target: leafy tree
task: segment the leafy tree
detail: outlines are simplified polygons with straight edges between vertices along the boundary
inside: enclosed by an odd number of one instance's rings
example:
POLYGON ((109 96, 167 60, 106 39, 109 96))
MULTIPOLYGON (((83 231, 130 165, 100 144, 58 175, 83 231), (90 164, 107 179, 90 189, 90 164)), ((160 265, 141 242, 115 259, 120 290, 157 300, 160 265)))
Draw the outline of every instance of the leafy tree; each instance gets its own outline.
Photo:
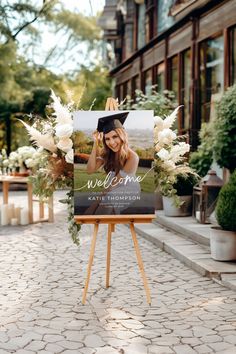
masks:
POLYGON ((111 96, 112 92, 111 86, 111 78, 109 78, 108 70, 100 65, 93 67, 93 69, 89 69, 83 66, 74 79, 70 81, 71 89, 75 89, 74 90, 78 98, 82 91, 84 93, 81 98, 81 108, 89 110, 93 101, 93 110, 104 110, 105 106, 105 101, 107 97, 111 96))
MULTIPOLYGON (((89 17, 77 12, 72 12, 64 8, 60 0, 44 0, 38 1, 16 0, 13 2, 6 0, 2 0, 0 4, 0 44, 7 44, 11 42, 17 42, 18 46, 22 52, 34 61, 36 57, 40 57, 44 66, 51 67, 56 61, 57 66, 63 63, 67 58, 69 53, 74 56, 74 60, 79 64, 79 59, 81 59, 81 53, 84 54, 87 47, 87 53, 91 53, 92 49, 98 51, 99 46, 97 41, 101 40, 101 30, 97 25, 97 18, 94 16, 89 17), (44 56, 44 60, 41 46, 42 38, 41 33, 42 26, 46 27, 49 33, 57 38, 55 42, 44 56), (86 46, 81 46, 82 41, 86 43, 86 46)), ((87 55, 86 60, 89 64, 91 61, 87 55)))
POLYGON ((81 92, 87 90, 81 102, 84 109, 88 109, 95 97, 94 109, 103 109, 105 97, 110 96, 110 80, 105 69, 98 65, 88 68, 92 64, 88 55, 86 62, 88 67, 78 67, 76 72, 57 75, 48 69, 56 59, 58 67, 66 58, 66 53, 73 53, 75 60, 79 61, 79 54, 87 50, 95 52, 101 48, 99 44, 101 32, 96 23, 96 17, 86 17, 79 13, 70 12, 64 8, 59 0, 28 1, 24 0, 1 0, 0 5, 0 83, 1 87, 0 96, 0 148, 7 145, 9 151, 11 142, 13 148, 20 143, 20 139, 25 142, 25 137, 19 134, 18 124, 16 118, 24 118, 26 114, 33 113, 45 116, 44 109, 49 100, 50 87, 61 97, 65 99, 65 92, 69 90, 74 91, 76 102, 80 100, 81 92), (40 26, 46 26, 51 33, 59 33, 62 40, 50 49, 44 58, 44 66, 36 65, 33 60, 36 55, 42 55, 40 44, 42 40, 40 26), (29 52, 34 52, 35 56, 30 58, 29 52), (80 44, 86 42, 86 47, 80 44))
POLYGON ((55 6, 58 2, 57 0, 44 0, 40 2, 40 6, 37 2, 33 4, 27 1, 21 0, 11 2, 7 0, 2 0, 0 4, 0 27, 1 31, 0 42, 4 44, 7 44, 12 41, 16 41, 21 33, 23 31, 32 38, 33 37, 39 36, 39 31, 34 25, 39 19, 43 19, 47 21, 52 20, 52 11, 55 6))

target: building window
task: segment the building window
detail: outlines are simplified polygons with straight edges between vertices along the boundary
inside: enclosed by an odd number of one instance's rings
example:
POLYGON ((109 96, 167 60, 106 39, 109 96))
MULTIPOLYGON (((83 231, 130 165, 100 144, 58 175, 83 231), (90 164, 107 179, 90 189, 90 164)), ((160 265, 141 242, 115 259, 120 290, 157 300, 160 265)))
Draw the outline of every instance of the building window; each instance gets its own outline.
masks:
POLYGON ((184 106, 182 112, 181 129, 185 131, 189 129, 190 113, 190 103, 191 83, 191 65, 190 48, 182 53, 182 59, 181 88, 181 102, 184 106))
POLYGON ((142 5, 138 5, 138 16, 137 41, 137 45, 138 49, 142 48, 145 44, 145 13, 146 9, 145 4, 140 4, 142 5))
POLYGON ((147 43, 153 38, 154 32, 154 0, 146 0, 146 9, 145 26, 145 33, 146 43, 147 43))
POLYGON ((127 82, 127 95, 131 97, 132 93, 132 89, 131 80, 130 80, 128 81, 127 82))
POLYGON ((128 58, 132 53, 134 49, 133 37, 134 35, 134 1, 132 0, 127 0, 127 10, 126 8, 127 14, 125 18, 125 58, 128 58))
POLYGON ((140 88, 140 80, 138 75, 132 78, 132 99, 134 99, 135 101, 136 92, 134 92, 140 88))
MULTIPOLYGON (((177 98, 178 100, 178 91, 179 87, 178 80, 178 69, 179 65, 178 64, 178 56, 176 55, 169 60, 169 85, 170 90, 174 92, 176 100, 177 98)), ((178 123, 176 118, 173 128, 176 129, 178 129, 178 123)))
POLYGON ((152 90, 152 69, 147 70, 144 74, 144 93, 147 94, 151 94, 152 90))
POLYGON ((124 100, 126 98, 127 94, 128 86, 128 82, 124 82, 126 83, 123 83, 122 87, 123 85, 123 92, 122 99, 124 100))
POLYGON ((122 101, 124 97, 124 91, 122 83, 119 87, 119 100, 122 101))
POLYGON ((164 91, 165 87, 165 67, 164 63, 161 63, 156 66, 156 78, 157 90, 160 94, 161 93, 164 91))
POLYGON ((232 85, 236 83, 236 27, 235 27, 231 30, 230 37, 230 47, 231 51, 230 60, 230 84, 232 85))
POLYGON ((223 35, 215 38, 209 39, 201 43, 200 50, 200 86, 201 108, 201 122, 207 122, 215 116, 215 107, 217 102, 220 98, 223 92, 224 86, 224 44, 223 35))
POLYGON ((133 50, 133 24, 131 23, 127 24, 126 23, 125 32, 125 57, 127 58, 132 54, 133 50))
POLYGON ((170 90, 172 90, 175 94, 176 99, 178 96, 178 56, 176 55, 170 59, 170 67, 169 65, 170 71, 170 90))
POLYGON ((115 91, 116 97, 117 97, 119 102, 120 102, 122 98, 121 95, 121 85, 117 85, 115 89, 115 91))
POLYGON ((157 14, 157 32, 160 33, 167 29, 173 25, 174 21, 173 17, 170 14, 170 9, 173 4, 173 0, 160 0, 158 1, 157 14))

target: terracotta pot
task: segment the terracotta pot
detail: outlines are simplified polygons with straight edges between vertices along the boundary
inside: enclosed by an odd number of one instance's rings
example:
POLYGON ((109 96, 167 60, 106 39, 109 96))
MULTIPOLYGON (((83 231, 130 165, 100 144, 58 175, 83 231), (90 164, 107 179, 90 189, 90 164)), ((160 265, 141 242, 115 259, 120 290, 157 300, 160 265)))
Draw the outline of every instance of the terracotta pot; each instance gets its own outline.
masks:
POLYGON ((190 196, 181 196, 179 197, 181 201, 185 201, 184 202, 178 209, 174 204, 173 199, 169 197, 164 197, 163 195, 163 207, 165 216, 177 217, 186 216, 191 216, 192 214, 192 195, 188 195, 190 196))
POLYGON ((236 232, 234 231, 228 231, 224 230, 219 227, 212 227, 210 231, 210 239, 211 255, 214 260, 221 261, 227 261, 236 260, 236 232))

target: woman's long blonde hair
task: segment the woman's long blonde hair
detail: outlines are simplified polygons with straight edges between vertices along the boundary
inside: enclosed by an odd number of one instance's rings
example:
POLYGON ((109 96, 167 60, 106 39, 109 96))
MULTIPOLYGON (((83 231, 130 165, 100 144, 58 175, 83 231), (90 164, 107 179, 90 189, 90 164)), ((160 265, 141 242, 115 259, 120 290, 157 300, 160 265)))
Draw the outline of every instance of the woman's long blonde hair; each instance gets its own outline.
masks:
POLYGON ((104 161, 104 163, 103 167, 106 173, 110 173, 108 172, 113 171, 116 173, 114 174, 118 174, 125 164, 128 157, 129 148, 128 147, 128 136, 126 132, 123 128, 117 128, 113 130, 118 134, 118 135, 121 140, 121 146, 120 150, 118 154, 112 151, 107 145, 105 141, 105 134, 103 134, 103 141, 104 147, 102 153, 102 157, 104 161))

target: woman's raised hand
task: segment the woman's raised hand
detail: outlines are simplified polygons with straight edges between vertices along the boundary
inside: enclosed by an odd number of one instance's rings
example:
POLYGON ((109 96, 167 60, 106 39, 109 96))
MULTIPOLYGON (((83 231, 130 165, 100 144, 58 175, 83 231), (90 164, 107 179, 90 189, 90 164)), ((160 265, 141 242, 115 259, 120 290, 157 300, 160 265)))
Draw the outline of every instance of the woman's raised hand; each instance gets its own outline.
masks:
POLYGON ((100 144, 101 141, 102 143, 102 134, 96 130, 97 131, 94 131, 92 135, 95 143, 98 145, 100 144))

